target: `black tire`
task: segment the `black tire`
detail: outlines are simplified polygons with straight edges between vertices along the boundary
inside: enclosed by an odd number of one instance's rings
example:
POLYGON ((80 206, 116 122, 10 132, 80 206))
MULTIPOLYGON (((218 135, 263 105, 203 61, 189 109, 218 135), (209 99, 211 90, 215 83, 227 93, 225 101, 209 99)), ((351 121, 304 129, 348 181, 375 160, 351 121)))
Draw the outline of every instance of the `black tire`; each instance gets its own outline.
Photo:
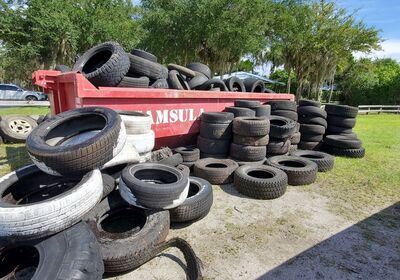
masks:
POLYGON ((253 92, 264 93, 265 89, 265 85, 263 81, 253 78, 246 78, 243 82, 247 92, 253 92))
POLYGON ((267 158, 266 164, 280 169, 286 173, 288 177, 288 184, 294 186, 311 184, 315 182, 317 175, 318 168, 317 164, 309 160, 300 157, 290 156, 276 156, 267 158))
POLYGON ((123 48, 118 43, 112 42, 108 42, 101 44, 94 47, 85 52, 78 60, 73 67, 73 71, 80 71, 95 87, 104 86, 114 87, 118 85, 127 73, 130 67, 129 59, 123 48))
POLYGON ((129 203, 133 205, 153 209, 168 209, 176 207, 183 202, 182 198, 182 194, 187 193, 189 183, 188 178, 183 172, 176 168, 168 165, 157 163, 143 163, 129 166, 123 170, 119 184, 121 196, 129 203), (125 186, 131 191, 134 197, 134 205, 124 194, 124 188, 125 186), (125 184, 126 185, 121 187, 121 184, 125 184))
POLYGON ((282 141, 278 141, 273 139, 272 138, 267 146, 267 154, 268 156, 281 155, 287 154, 291 145, 290 140, 282 141))
POLYGON ((297 106, 295 101, 283 100, 271 100, 266 103, 266 104, 270 105, 272 111, 278 111, 276 110, 283 111, 291 111, 296 112, 297 110, 297 106))
POLYGON ((150 84, 150 88, 159 88, 168 89, 169 87, 169 85, 167 79, 159 79, 150 84))
POLYGON ((266 158, 261 159, 263 160, 255 161, 243 161, 233 158, 229 158, 231 159, 238 163, 239 166, 248 165, 254 166, 258 166, 263 165, 266 159, 266 158))
POLYGON ((210 68, 206 65, 201 63, 195 62, 197 63, 191 63, 185 66, 188 68, 196 72, 202 73, 204 75, 209 79, 211 79, 212 75, 210 68))
POLYGON ((317 151, 321 149, 322 147, 322 142, 312 142, 300 141, 298 145, 298 148, 302 150, 317 150, 317 151))
POLYGON ((299 132, 297 132, 293 134, 289 139, 291 143, 291 145, 296 145, 300 142, 301 138, 301 133, 299 132))
POLYGON ((362 147, 358 149, 344 149, 331 146, 327 145, 324 145, 324 150, 328 153, 335 156, 345 157, 354 158, 363 158, 365 155, 365 149, 362 147))
POLYGON ((300 130, 301 134, 308 134, 317 135, 321 135, 325 134, 325 127, 320 125, 305 124, 301 124, 300 126, 300 130))
POLYGON ((29 155, 36 165, 45 172, 54 175, 81 175, 100 167, 119 153, 122 149, 126 140, 125 128, 120 117, 117 112, 107 108, 97 107, 86 107, 72 110, 58 114, 45 121, 28 135, 26 145, 29 155), (100 131, 88 139, 70 144, 67 141, 73 140, 76 135, 87 131, 100 131))
POLYGON ((343 149, 360 149, 362 145, 362 143, 359 139, 351 137, 347 137, 342 135, 327 135, 324 139, 324 143, 328 144, 327 145, 343 149))
POLYGON ((185 176, 189 177, 191 172, 190 168, 182 163, 183 164, 181 164, 175 167, 177 168, 177 169, 181 171, 184 175, 185 176))
POLYGON ((224 81, 229 91, 234 92, 245 92, 246 90, 245 86, 242 80, 234 76, 233 76, 224 81))
POLYGON ((263 136, 245 136, 237 134, 234 134, 233 137, 233 143, 240 145, 259 146, 266 146, 269 142, 269 136, 268 134, 263 136))
POLYGON ((190 181, 188 197, 186 199, 181 205, 176 208, 169 210, 171 222, 185 222, 196 221, 201 219, 205 217, 209 212, 213 203, 213 195, 212 188, 211 184, 207 181, 203 179, 195 177, 189 177, 189 181, 190 181))
POLYGON ((233 132, 236 134, 246 136, 263 136, 268 135, 268 134, 270 130, 270 122, 267 118, 257 117, 238 117, 233 120, 233 132))
POLYGON ((353 128, 356 124, 356 119, 354 118, 345 118, 333 115, 328 115, 327 121, 329 125, 337 126, 347 128, 353 128))
POLYGON ((248 108, 238 107, 226 107, 224 111, 228 112, 233 113, 235 118, 238 117, 255 117, 256 115, 256 111, 248 108))
POLYGON ((118 192, 113 192, 99 204, 92 211, 85 219, 96 237, 101 249, 106 273, 114 274, 126 272, 133 270, 137 268, 155 256, 156 252, 156 246, 161 243, 166 239, 170 225, 170 221, 168 211, 159 211, 140 208, 132 206, 125 202, 120 196, 118 192))
POLYGON ((312 161, 316 163, 318 167, 318 171, 321 172, 326 172, 332 170, 334 166, 334 157, 326 153, 316 151, 306 150, 296 150, 298 151, 291 152, 290 155, 301 157, 303 157, 312 161))
POLYGON ((235 100, 234 103, 235 107, 240 107, 253 109, 254 108, 261 106, 261 103, 259 101, 255 100, 235 100))
POLYGON ((191 89, 199 89, 201 85, 202 85, 209 80, 206 76, 200 73, 196 73, 196 76, 192 78, 188 81, 188 84, 191 89))
POLYGON ((179 147, 174 149, 175 152, 181 154, 182 158, 183 158, 183 162, 194 162, 200 159, 200 151, 198 148, 192 147, 179 147))
POLYGON ((202 121, 200 123, 200 135, 209 139, 215 139, 219 140, 226 139, 231 139, 232 137, 232 124, 211 123, 210 123, 202 121))
POLYGON ((358 112, 358 108, 345 105, 340 105, 328 104, 326 105, 325 106, 325 110, 328 114, 348 118, 354 118, 357 116, 358 112))
POLYGON ((129 72, 133 73, 140 76, 145 76, 153 80, 162 79, 167 79, 168 77, 168 69, 162 65, 157 63, 135 55, 129 54, 128 54, 130 65, 129 72))
POLYGON ((148 88, 149 86, 149 82, 150 82, 148 77, 142 77, 138 78, 125 76, 118 85, 118 87, 137 88, 148 88))
POLYGON ((202 159, 209 158, 222 159, 226 159, 227 157, 227 153, 221 154, 212 154, 201 152, 200 154, 200 158, 202 159))
POLYGON ((197 146, 200 150, 201 152, 209 154, 225 154, 225 155, 229 153, 230 140, 224 140, 208 139, 201 136, 198 136, 197 142, 197 146))
POLYGON ((330 125, 329 124, 326 130, 326 134, 350 134, 352 133, 352 129, 350 128, 336 126, 330 125))
POLYGON ((274 199, 279 197, 283 195, 286 191, 288 183, 288 178, 285 172, 279 169, 269 166, 264 165, 260 166, 245 166, 247 165, 239 167, 234 174, 234 187, 241 193, 247 196, 258 199, 274 199))
POLYGON ((298 116, 297 112, 293 111, 285 110, 275 110, 270 113, 273 115, 275 115, 285 117, 292 120, 297 122, 298 120, 298 116))
POLYGON ((313 134, 301 133, 301 141, 310 142, 319 142, 323 140, 324 136, 323 134, 313 134))
POLYGON ((299 117, 298 122, 302 124, 312 124, 324 126, 326 129, 328 125, 326 119, 319 117, 299 117))
POLYGON ((190 88, 188 84, 183 77, 178 71, 174 70, 170 71, 169 70, 168 77, 167 81, 168 83, 170 88, 180 90, 190 90, 190 88))
POLYGON ((227 184, 232 182, 232 173, 238 168, 238 164, 234 161, 229 159, 224 159, 207 158, 199 160, 195 163, 194 170, 194 176, 202 178, 208 181, 212 184, 218 185, 223 184, 227 184))
POLYGON ((230 157, 242 161, 259 161, 264 159, 266 155, 266 146, 256 146, 240 145, 233 143, 232 142, 230 149, 230 157))
POLYGON ((193 174, 194 165, 196 161, 192 161, 194 162, 184 162, 180 165, 183 165, 189 168, 190 175, 192 172, 193 174))
POLYGON ((321 103, 317 101, 311 100, 300 100, 299 102, 299 106, 312 106, 320 108, 321 107, 321 103))
POLYGON ((296 126, 296 122, 290 119, 284 117, 271 115, 270 118, 270 131, 269 136, 278 139, 284 139, 289 137, 293 134, 295 133, 296 126))
POLYGON ((190 69, 180 65, 174 64, 168 64, 167 67, 169 71, 174 70, 178 71, 179 73, 187 78, 192 78, 196 76, 196 72, 190 69))
POLYGON ((131 54, 145 59, 156 63, 158 62, 158 60, 156 56, 150 53, 143 50, 137 49, 133 49, 131 52, 131 54))
POLYGON ((11 115, 9 116, 2 116, 0 122, 0 133, 2 137, 6 142, 17 143, 22 143, 26 141, 29 135, 37 126, 37 122, 32 118, 27 116, 17 115, 11 115))
POLYGON ((200 118, 202 119, 200 120, 205 122, 212 123, 218 123, 227 124, 231 123, 234 118, 234 114, 233 113, 225 112, 203 112, 200 118))
POLYGON ((228 89, 223 81, 220 79, 213 78, 208 80, 200 86, 199 87, 198 89, 201 90, 210 90, 215 88, 219 88, 221 92, 222 91, 228 91, 228 89))
POLYGON ((327 117, 327 112, 322 109, 317 107, 311 106, 301 106, 303 107, 298 107, 297 111, 299 118, 310 117, 320 117, 324 119, 328 118, 327 117))
POLYGON ((271 114, 271 106, 269 105, 261 105, 252 109, 255 111, 257 117, 269 117, 271 114))
POLYGON ((183 162, 183 158, 181 154, 179 153, 175 154, 174 154, 166 158, 160 160, 158 163, 161 164, 167 165, 175 167, 179 165, 183 162))
POLYGON ((37 280, 48 279, 61 280, 73 276, 73 279, 82 280, 90 280, 101 279, 104 272, 104 268, 101 255, 100 247, 88 225, 80 223, 70 228, 65 230, 46 239, 40 239, 32 241, 22 241, 18 243, 0 243, 0 276, 4 279, 30 279, 37 280))
POLYGON ((55 70, 62 72, 60 73, 70 72, 71 70, 72 69, 68 66, 66 65, 56 65, 54 69, 55 70))

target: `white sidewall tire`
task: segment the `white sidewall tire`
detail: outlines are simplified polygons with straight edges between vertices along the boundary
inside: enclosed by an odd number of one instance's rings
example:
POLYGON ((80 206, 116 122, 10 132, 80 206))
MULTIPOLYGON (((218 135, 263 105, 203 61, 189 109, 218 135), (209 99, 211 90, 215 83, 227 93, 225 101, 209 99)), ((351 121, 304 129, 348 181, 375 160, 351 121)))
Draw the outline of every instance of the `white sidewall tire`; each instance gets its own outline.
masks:
POLYGON ((141 154, 147 153, 152 151, 155 145, 155 136, 154 131, 150 130, 149 132, 145 134, 127 135, 127 140, 126 140, 128 143, 133 145, 138 153, 141 154))
POLYGON ((140 162, 141 158, 141 157, 134 146, 127 141, 126 141, 121 151, 111 160, 102 166, 101 170, 111 167, 123 164, 136 163, 140 162))
POLYGON ((120 114, 122 120, 125 125, 127 134, 129 135, 140 134, 144 134, 148 133, 151 129, 151 125, 152 121, 150 116, 136 116, 126 115, 120 114))

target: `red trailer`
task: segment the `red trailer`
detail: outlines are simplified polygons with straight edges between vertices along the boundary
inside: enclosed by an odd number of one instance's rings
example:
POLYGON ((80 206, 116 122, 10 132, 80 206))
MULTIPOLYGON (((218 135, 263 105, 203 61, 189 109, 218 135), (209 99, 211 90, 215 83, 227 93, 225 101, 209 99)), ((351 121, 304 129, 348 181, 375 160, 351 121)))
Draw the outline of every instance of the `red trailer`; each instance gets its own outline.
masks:
POLYGON ((40 70, 32 74, 33 83, 44 89, 45 93, 49 95, 52 115, 75 108, 91 106, 102 106, 118 110, 131 110, 145 112, 151 116, 153 120, 152 128, 155 132, 156 142, 156 147, 166 146, 173 147, 184 145, 194 144, 199 130, 199 124, 198 117, 205 111, 223 111, 225 107, 234 105, 236 99, 258 100, 264 103, 270 100, 294 100, 293 94, 249 93, 205 91, 186 91, 170 89, 150 89, 107 87, 95 88, 82 74, 74 72, 62 73, 58 71, 40 70))

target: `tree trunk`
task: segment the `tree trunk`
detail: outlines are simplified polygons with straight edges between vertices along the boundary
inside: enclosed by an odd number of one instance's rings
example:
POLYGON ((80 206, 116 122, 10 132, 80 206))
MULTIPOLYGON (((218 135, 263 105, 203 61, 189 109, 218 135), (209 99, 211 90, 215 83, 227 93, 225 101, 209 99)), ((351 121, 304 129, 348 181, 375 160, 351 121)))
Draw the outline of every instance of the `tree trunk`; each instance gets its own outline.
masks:
POLYGON ((291 91, 291 70, 289 67, 288 74, 287 89, 287 93, 290 93, 291 91))
POLYGON ((328 103, 332 102, 331 101, 332 96, 333 92, 334 77, 333 77, 330 84, 331 84, 330 93, 329 94, 328 103))

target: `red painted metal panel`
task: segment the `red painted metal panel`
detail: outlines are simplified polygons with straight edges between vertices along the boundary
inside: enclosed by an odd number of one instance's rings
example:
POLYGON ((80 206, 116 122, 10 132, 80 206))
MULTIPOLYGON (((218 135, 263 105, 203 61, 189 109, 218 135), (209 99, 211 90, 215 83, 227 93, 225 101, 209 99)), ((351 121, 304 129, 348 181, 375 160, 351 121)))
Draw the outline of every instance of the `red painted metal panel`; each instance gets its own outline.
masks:
POLYGON ((96 88, 81 74, 75 72, 61 73, 57 71, 49 71, 42 70, 33 72, 32 77, 35 84, 43 88, 49 96, 51 107, 51 111, 55 114, 75 108, 90 106, 102 106, 118 110, 132 110, 145 112, 152 116, 153 122, 152 128, 156 134, 156 147, 167 146, 173 147, 195 143, 196 137, 199 130, 199 124, 198 117, 205 111, 223 111, 225 107, 234 105, 234 101, 238 99, 258 100, 262 102, 279 99, 294 100, 294 96, 289 94, 245 93, 199 91, 184 91, 168 89, 142 89, 107 87, 96 88))

